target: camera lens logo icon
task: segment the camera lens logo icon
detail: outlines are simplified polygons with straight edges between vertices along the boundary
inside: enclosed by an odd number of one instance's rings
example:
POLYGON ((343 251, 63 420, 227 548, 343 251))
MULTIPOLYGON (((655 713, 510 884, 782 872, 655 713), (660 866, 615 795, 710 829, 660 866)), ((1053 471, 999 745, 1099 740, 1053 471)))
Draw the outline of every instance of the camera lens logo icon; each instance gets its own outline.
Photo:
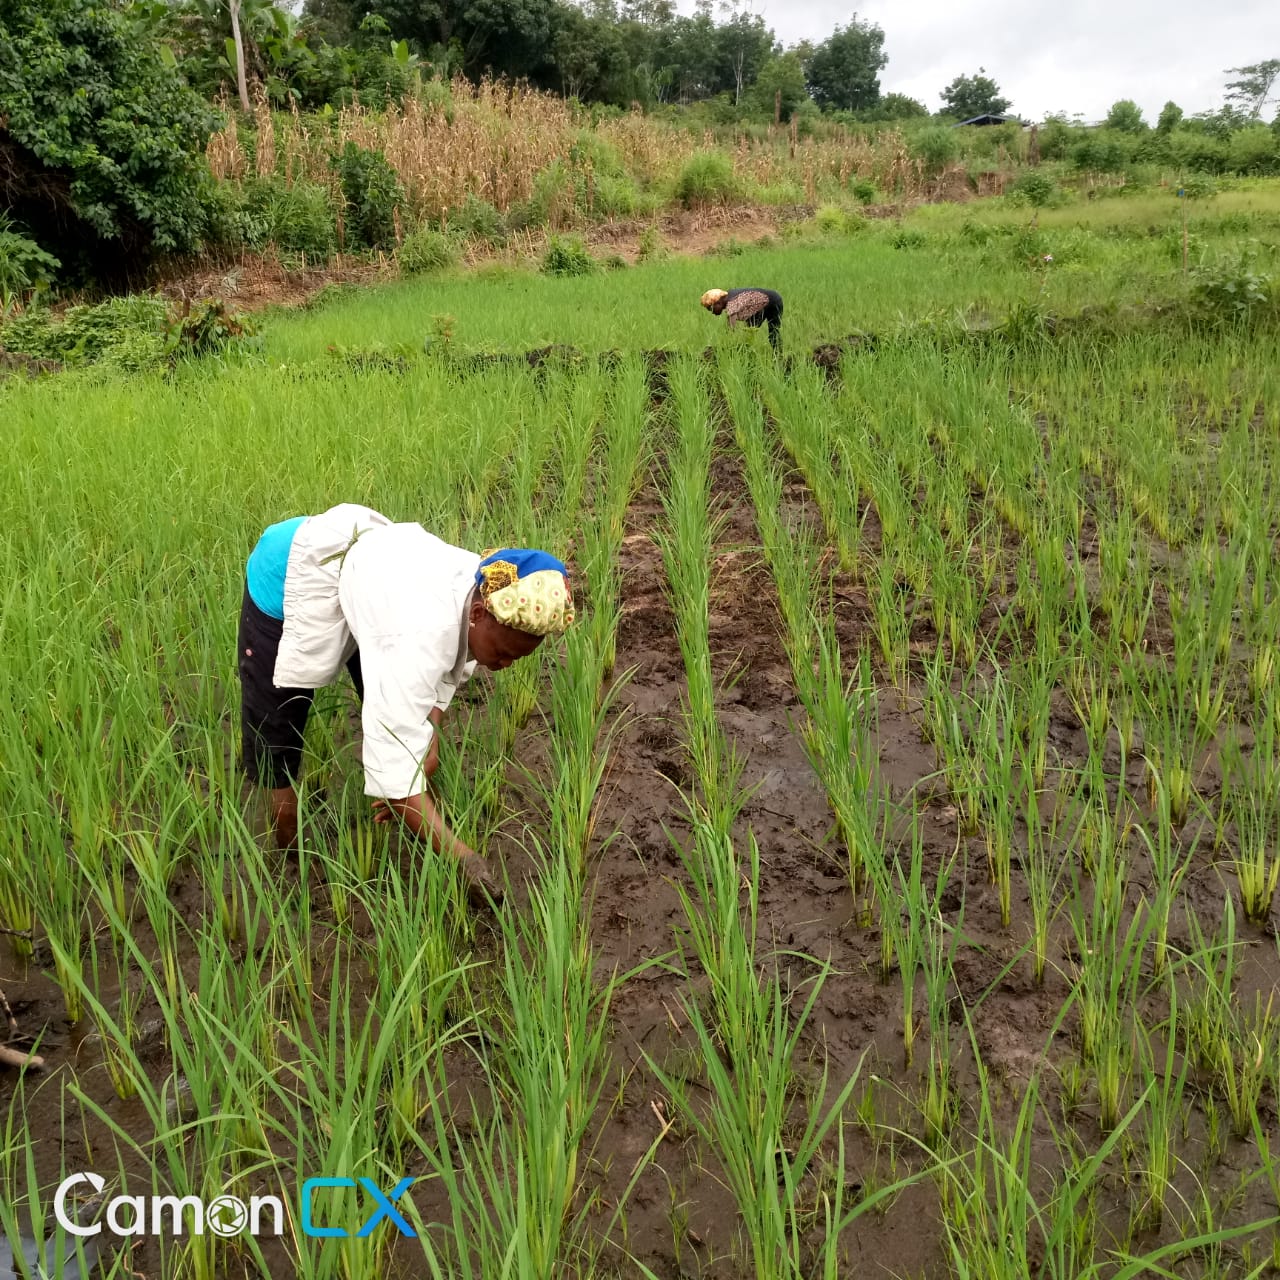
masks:
POLYGON ((246 1205, 236 1197, 224 1195, 216 1198, 207 1205, 205 1217, 207 1229, 218 1237, 229 1238, 239 1235, 244 1231, 248 1223, 248 1211, 246 1205))

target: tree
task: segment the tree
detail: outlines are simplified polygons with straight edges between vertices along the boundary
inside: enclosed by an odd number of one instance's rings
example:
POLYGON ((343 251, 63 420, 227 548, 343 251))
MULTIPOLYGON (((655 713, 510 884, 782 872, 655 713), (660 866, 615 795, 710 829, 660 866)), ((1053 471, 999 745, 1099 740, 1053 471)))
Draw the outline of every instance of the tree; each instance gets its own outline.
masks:
POLYGON ((846 26, 837 26, 829 38, 815 47, 805 68, 809 92, 821 107, 853 111, 874 106, 879 100, 879 72, 888 62, 883 50, 884 32, 877 24, 860 21, 855 14, 846 26))
POLYGON ((711 0, 697 0, 695 15, 691 17, 679 17, 671 26, 671 60, 676 69, 679 100, 685 102, 711 97, 728 85, 721 81, 714 20, 711 13, 711 0))
POLYGON ((352 0, 305 0, 303 12, 307 30, 317 39, 331 45, 342 45, 350 42, 360 19, 355 15, 352 0))
POLYGON ((792 50, 772 57, 762 66, 748 97, 757 112, 772 118, 776 105, 781 120, 787 121, 808 97, 805 73, 798 53, 792 50))
POLYGON ((1157 121, 1156 132, 1161 135, 1167 135, 1173 131, 1181 121, 1184 113, 1177 104, 1170 100, 1162 108, 1157 121))
POLYGON ((1231 170, 1240 173, 1263 175, 1276 172, 1280 165, 1280 149, 1277 137, 1265 124, 1258 122, 1249 125, 1235 133, 1230 140, 1228 155, 1228 163, 1231 170))
POLYGON ((123 281, 154 253, 197 249, 208 221, 210 180, 202 153, 218 120, 207 103, 183 82, 167 50, 125 13, 97 0, 3 0, 0 8, 0 204, 37 234, 42 247, 79 271, 111 282, 123 281))
POLYGON ((545 62, 550 51, 557 0, 357 0, 356 15, 375 13, 386 21, 394 38, 416 42, 423 50, 447 50, 455 41, 461 52, 462 70, 473 78, 488 72, 516 77, 528 75, 545 62))
POLYGON ((1263 109, 1271 99, 1271 93, 1280 74, 1280 59, 1271 59, 1253 65, 1227 69, 1226 74, 1234 74, 1241 78, 1227 84, 1226 101, 1249 120, 1258 120, 1263 109))
POLYGON ((875 108, 877 118, 883 120, 896 120, 925 117, 930 114, 928 109, 923 103, 902 93, 893 92, 883 96, 875 108))
POLYGON ((1141 110, 1133 100, 1119 100, 1112 104, 1104 122, 1107 127, 1130 133, 1139 133, 1146 127, 1141 110))
POLYGON ((131 11, 143 13, 170 10, 177 29, 174 42, 182 54, 182 73, 187 82, 207 95, 215 94, 228 80, 235 85, 242 111, 251 110, 249 86, 252 81, 263 85, 272 101, 283 102, 298 95, 295 86, 306 82, 316 62, 296 15, 269 0, 183 0, 174 6, 136 3, 131 11))
POLYGON ((1248 123, 1248 116, 1238 107, 1229 103, 1217 109, 1198 113, 1187 123, 1187 127, 1193 128, 1199 132, 1224 142, 1228 141, 1232 134, 1248 123))
POLYGON ((556 28, 550 45, 550 57, 559 78, 559 85, 565 96, 586 100, 602 96, 605 86, 617 75, 625 61, 622 43, 614 23, 589 15, 574 5, 568 4, 561 6, 556 18, 556 28))
POLYGON ((945 113, 961 121, 985 114, 1000 114, 1006 112, 1010 106, 1010 101, 1000 95, 997 83, 985 74, 985 68, 980 67, 977 75, 959 75, 940 93, 945 113))
POLYGON ((727 68, 727 76, 733 84, 735 106, 740 104, 745 88, 755 80, 766 59, 771 55, 774 47, 773 33, 765 25, 762 17, 752 12, 750 8, 751 0, 720 0, 719 10, 729 16, 715 30, 718 60, 727 68))

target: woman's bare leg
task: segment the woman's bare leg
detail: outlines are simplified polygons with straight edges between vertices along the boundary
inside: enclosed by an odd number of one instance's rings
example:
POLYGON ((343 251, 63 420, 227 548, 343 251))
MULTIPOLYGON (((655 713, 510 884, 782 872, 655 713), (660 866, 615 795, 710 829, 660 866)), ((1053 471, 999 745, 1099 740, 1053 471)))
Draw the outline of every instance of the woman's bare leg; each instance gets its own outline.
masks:
POLYGON ((298 794, 292 786, 269 791, 271 807, 271 827, 277 849, 284 851, 296 849, 298 834, 298 794))

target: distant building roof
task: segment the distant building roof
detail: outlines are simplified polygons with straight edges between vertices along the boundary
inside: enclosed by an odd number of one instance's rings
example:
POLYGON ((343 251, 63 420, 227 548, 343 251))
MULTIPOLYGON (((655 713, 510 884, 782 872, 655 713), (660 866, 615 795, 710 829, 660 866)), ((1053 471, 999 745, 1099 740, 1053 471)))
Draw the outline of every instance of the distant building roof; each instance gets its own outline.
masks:
POLYGON ((954 127, 996 125, 1010 122, 1021 123, 1019 117, 1010 114, 984 113, 957 123, 954 127))

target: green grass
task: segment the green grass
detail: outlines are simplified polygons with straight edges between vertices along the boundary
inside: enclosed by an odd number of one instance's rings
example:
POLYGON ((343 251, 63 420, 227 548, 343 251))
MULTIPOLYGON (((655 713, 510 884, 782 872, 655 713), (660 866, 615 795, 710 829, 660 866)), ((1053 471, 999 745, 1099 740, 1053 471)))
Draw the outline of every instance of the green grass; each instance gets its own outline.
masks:
MULTIPOLYGON (((962 312, 987 321, 1001 319, 1020 304, 1038 303, 1068 314, 1086 306, 1132 304, 1176 295, 1182 290, 1179 203, 1169 195, 1087 203, 1038 213, 1039 230, 1031 230, 1033 210, 976 205, 922 207, 905 218, 901 227, 920 231, 920 245, 895 248, 898 224, 878 221, 859 234, 826 236, 804 226, 791 244, 785 237, 767 248, 747 245, 735 256, 682 257, 590 277, 550 279, 513 267, 497 266, 343 295, 317 310, 284 316, 271 325, 265 338, 267 359, 291 363, 321 357, 330 346, 353 351, 400 346, 416 355, 441 315, 453 318, 451 343, 456 349, 522 351, 562 342, 585 351, 645 348, 699 349, 723 341, 725 325, 697 306, 705 288, 757 284, 779 289, 786 303, 784 346, 798 351, 857 330, 880 332, 900 325, 962 312), (981 244, 962 230, 966 224, 1009 232, 981 244), (1036 263, 1043 252, 1056 259, 1047 271, 1036 263)), ((1240 238, 1226 214, 1253 219, 1273 244, 1280 210, 1274 189, 1227 194, 1190 211, 1192 230, 1208 248, 1232 248, 1240 238)))
MULTIPOLYGON (((586 280, 472 273, 371 291, 267 322, 263 352, 133 377, 92 371, 0 385, 0 579, 0 984, 23 1018, 66 1014, 90 1028, 73 1058, 52 1033, 48 1076, 0 1076, 0 1227, 53 1240, 50 1195, 63 1173, 88 1164, 140 1194, 280 1193, 292 1216, 284 1242, 155 1241, 110 1265, 177 1277, 425 1275, 540 1280, 672 1273, 693 1237, 683 1202, 719 1183, 708 1276, 846 1275, 869 1224, 929 1238, 928 1276, 1256 1276, 1277 1253, 1277 1170, 1268 1133, 1280 1083, 1273 921, 1280 794, 1276 781, 1280 382, 1269 325, 1190 326, 1181 312, 1114 336, 1046 329, 1043 312, 1178 295, 1184 284, 1166 232, 1181 225, 1172 198, 1140 197, 1046 212, 1034 234, 1061 245, 1050 268, 1027 263, 1028 211, 968 206, 913 214, 918 244, 888 226, 704 261, 674 260, 586 280), (246 553, 265 523, 343 500, 363 501, 468 546, 537 542, 570 558, 584 609, 576 632, 457 707, 439 771, 440 801, 470 843, 506 855, 516 891, 502 925, 487 930, 466 910, 453 871, 370 824, 345 689, 321 695, 310 735, 301 853, 291 864, 266 851, 235 765, 234 629, 246 553), (307 1242, 292 1219, 302 1178, 367 1174, 389 1185, 407 1168, 421 1177, 417 1238, 307 1242), (712 282, 774 284, 785 293, 790 351, 861 328, 898 335, 832 369, 775 361, 759 333, 739 344, 696 303, 712 282), (727 565, 745 563, 759 616, 753 646, 774 645, 791 685, 751 704, 724 676, 727 565), (828 817, 780 833, 760 781, 773 750, 736 718, 751 713, 809 762, 828 817), (642 905, 668 891, 676 928, 630 973, 603 962, 622 920, 596 906, 624 873, 642 905), (552 368, 415 358, 433 316, 448 313, 458 351, 523 350, 557 341, 625 358, 552 368), (822 955, 808 953, 777 858, 827 891, 822 955), (632 1025, 631 983, 667 982, 667 1052, 632 1025), (676 783, 632 759, 632 742, 665 732, 685 772, 676 783), (951 313, 999 320, 1023 307, 1023 328, 955 344, 951 313), (625 629, 655 622, 666 602, 673 630, 615 670, 625 629), (357 367, 328 353, 403 345, 415 359, 357 367), (1012 1028, 1030 1066, 1002 1082, 999 1034, 1012 1028), (671 1197, 671 1240, 654 1239, 654 1186, 671 1197), (663 832, 665 861, 629 842, 642 823, 663 832), (831 1002, 873 1011, 864 1045, 831 1002), (653 680, 678 680, 683 705, 654 706, 653 680), (675 348, 660 381, 637 351, 675 348), (1029 997, 1046 1026, 1019 1027, 1029 997)), ((1216 253, 1243 212, 1262 261, 1275 259, 1270 189, 1232 191, 1191 214, 1216 253)), ((360 1205, 335 1196, 330 1220, 359 1225, 360 1205)))

